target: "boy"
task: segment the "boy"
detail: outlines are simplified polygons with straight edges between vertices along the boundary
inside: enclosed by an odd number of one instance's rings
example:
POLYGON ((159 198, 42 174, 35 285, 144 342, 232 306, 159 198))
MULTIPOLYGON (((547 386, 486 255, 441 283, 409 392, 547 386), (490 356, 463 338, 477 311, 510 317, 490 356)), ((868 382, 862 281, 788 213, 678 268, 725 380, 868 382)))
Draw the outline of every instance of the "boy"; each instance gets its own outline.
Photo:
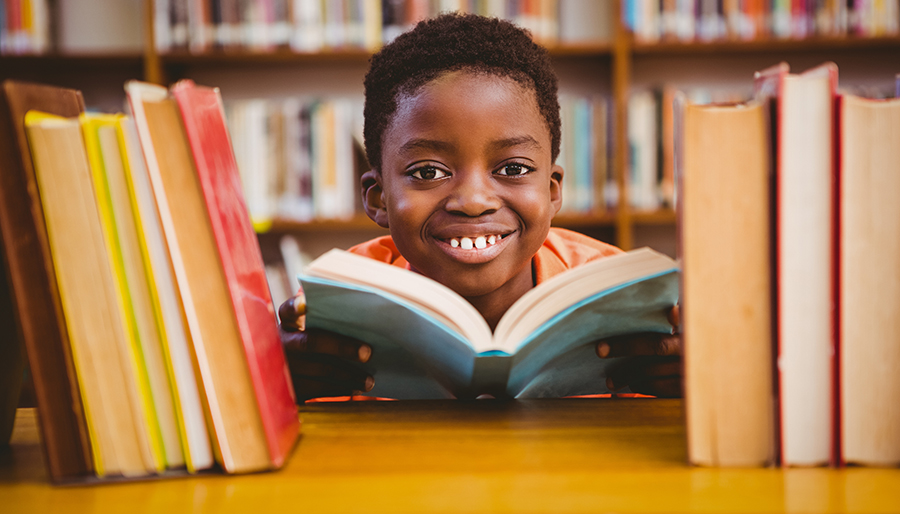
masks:
MULTIPOLYGON (((563 270, 622 251, 577 233, 549 227, 552 218, 560 208, 564 169, 554 164, 560 149, 560 126, 557 81, 545 50, 531 41, 527 33, 508 22, 471 15, 450 14, 422 22, 373 56, 365 81, 365 147, 372 170, 364 173, 361 182, 365 211, 378 225, 391 229, 391 235, 358 245, 350 250, 394 265, 406 267, 444 284, 466 298, 494 328, 506 309, 536 284, 563 270)), ((370 390, 376 380, 353 363, 367 361, 373 351, 366 343, 327 333, 297 330, 298 320, 305 307, 301 296, 281 305, 282 336, 299 401, 320 396, 335 396, 370 390)), ((639 354, 649 358, 627 360, 610 374, 607 384, 613 390, 629 385, 634 390, 670 396, 680 394, 680 341, 677 336, 647 335, 598 343, 599 358, 639 354)))

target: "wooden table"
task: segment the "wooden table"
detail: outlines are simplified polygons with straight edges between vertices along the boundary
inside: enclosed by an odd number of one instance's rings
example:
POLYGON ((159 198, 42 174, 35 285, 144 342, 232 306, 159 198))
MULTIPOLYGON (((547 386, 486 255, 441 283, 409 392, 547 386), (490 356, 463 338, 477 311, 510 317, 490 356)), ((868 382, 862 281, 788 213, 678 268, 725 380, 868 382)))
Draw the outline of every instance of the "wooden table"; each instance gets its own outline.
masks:
POLYGON ((11 448, 0 459, 0 512, 113 512, 138 513, 213 512, 269 513, 288 512, 755 512, 900 512, 900 469, 705 469, 686 466, 681 400, 646 399, 573 399, 565 400, 442 402, 364 402, 303 406, 303 435, 288 465, 282 471, 241 476, 212 475, 89 486, 50 486, 46 480, 33 410, 19 411, 11 448))

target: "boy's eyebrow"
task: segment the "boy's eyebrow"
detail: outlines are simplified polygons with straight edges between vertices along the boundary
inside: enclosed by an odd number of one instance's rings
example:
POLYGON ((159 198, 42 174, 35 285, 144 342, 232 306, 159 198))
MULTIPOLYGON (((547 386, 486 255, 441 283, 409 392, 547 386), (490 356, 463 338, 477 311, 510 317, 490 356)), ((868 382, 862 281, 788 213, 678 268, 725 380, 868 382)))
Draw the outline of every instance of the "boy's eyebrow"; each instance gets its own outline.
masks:
MULTIPOLYGON (((535 149, 540 149, 541 145, 533 136, 527 135, 518 136, 491 141, 488 146, 492 150, 500 150, 517 146, 526 146, 535 149)), ((453 144, 448 142, 422 138, 415 138, 408 141, 401 146, 401 151, 406 151, 418 149, 444 151, 453 149, 453 144)))
POLYGON ((414 138, 404 143, 400 148, 401 151, 407 151, 419 149, 432 150, 440 151, 441 150, 449 150, 453 148, 452 144, 448 142, 422 138, 414 138))
POLYGON ((538 150, 542 147, 536 139, 531 136, 526 134, 526 135, 519 136, 501 139, 492 141, 488 146, 493 150, 499 150, 519 146, 526 146, 538 150))

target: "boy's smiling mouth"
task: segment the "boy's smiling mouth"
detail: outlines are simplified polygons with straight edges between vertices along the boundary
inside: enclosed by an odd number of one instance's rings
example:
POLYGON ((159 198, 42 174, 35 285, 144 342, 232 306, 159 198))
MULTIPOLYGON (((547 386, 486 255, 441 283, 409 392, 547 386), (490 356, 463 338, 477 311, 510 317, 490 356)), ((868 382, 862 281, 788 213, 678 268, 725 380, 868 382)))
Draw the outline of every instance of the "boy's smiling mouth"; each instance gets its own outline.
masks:
POLYGON ((437 238, 443 251, 453 259, 468 264, 481 264, 492 260, 501 253, 514 232, 461 235, 457 236, 437 238))
POLYGON ((479 249, 483 249, 490 245, 494 245, 503 238, 503 235, 499 235, 491 234, 492 235, 469 237, 470 236, 454 237, 449 239, 449 243, 451 247, 456 248, 458 247, 464 250, 470 250, 474 248, 479 249))

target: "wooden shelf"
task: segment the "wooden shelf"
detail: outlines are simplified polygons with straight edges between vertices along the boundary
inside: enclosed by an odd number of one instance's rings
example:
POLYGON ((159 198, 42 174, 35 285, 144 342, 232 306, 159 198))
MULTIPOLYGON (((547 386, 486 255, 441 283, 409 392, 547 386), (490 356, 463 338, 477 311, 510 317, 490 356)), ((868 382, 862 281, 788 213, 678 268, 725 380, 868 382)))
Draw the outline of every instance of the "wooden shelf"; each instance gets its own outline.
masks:
POLYGON ((656 43, 645 43, 635 42, 632 47, 632 52, 636 55, 694 54, 715 53, 743 53, 766 52, 799 51, 843 50, 862 49, 888 49, 895 48, 900 49, 900 37, 860 37, 856 36, 834 37, 824 37, 818 36, 802 39, 780 39, 768 38, 753 40, 694 41, 689 42, 671 41, 663 41, 656 43))
POLYGON ((306 232, 311 233, 340 232, 360 231, 361 230, 388 233, 387 229, 382 228, 369 218, 362 213, 349 219, 326 219, 303 222, 283 219, 278 219, 274 220, 267 226, 257 226, 257 232, 262 234, 271 233, 283 233, 287 232, 298 233, 306 232))
POLYGON ((664 210, 652 211, 641 211, 631 212, 630 215, 631 221, 636 224, 647 225, 664 225, 669 224, 674 225, 677 221, 677 215, 675 211, 671 209, 662 209, 664 210))
POLYGON ((186 51, 176 51, 160 54, 159 59, 163 65, 170 64, 254 64, 293 63, 353 62, 366 63, 373 53, 364 49, 343 49, 325 50, 317 52, 302 53, 283 48, 272 50, 252 50, 248 49, 222 50, 213 50, 202 53, 193 53, 186 51))
POLYGON ((613 226, 616 222, 616 213, 611 211, 607 212, 581 215, 569 214, 565 214, 557 215, 552 221, 553 226, 576 229, 579 228, 603 226, 613 226))
POLYGON ((47 70, 90 68, 142 66, 144 58, 143 54, 139 53, 84 54, 51 53, 47 54, 0 55, 0 69, 7 73, 12 68, 18 69, 42 67, 47 70))
MULTIPOLYGON (((268 50, 255 50, 242 48, 231 50, 215 49, 200 53, 194 53, 187 51, 171 51, 158 55, 162 65, 171 64, 189 65, 202 64, 257 64, 292 63, 349 62, 366 63, 374 52, 359 48, 330 49, 314 52, 297 52, 287 48, 279 48, 268 50)), ((607 56, 612 54, 612 43, 597 43, 553 46, 549 48, 550 55, 556 57, 589 56, 607 56)))
POLYGON ((551 57, 575 57, 584 56, 588 57, 595 56, 611 56, 613 51, 613 46, 612 42, 597 42, 595 43, 560 45, 555 45, 547 47, 551 57))

